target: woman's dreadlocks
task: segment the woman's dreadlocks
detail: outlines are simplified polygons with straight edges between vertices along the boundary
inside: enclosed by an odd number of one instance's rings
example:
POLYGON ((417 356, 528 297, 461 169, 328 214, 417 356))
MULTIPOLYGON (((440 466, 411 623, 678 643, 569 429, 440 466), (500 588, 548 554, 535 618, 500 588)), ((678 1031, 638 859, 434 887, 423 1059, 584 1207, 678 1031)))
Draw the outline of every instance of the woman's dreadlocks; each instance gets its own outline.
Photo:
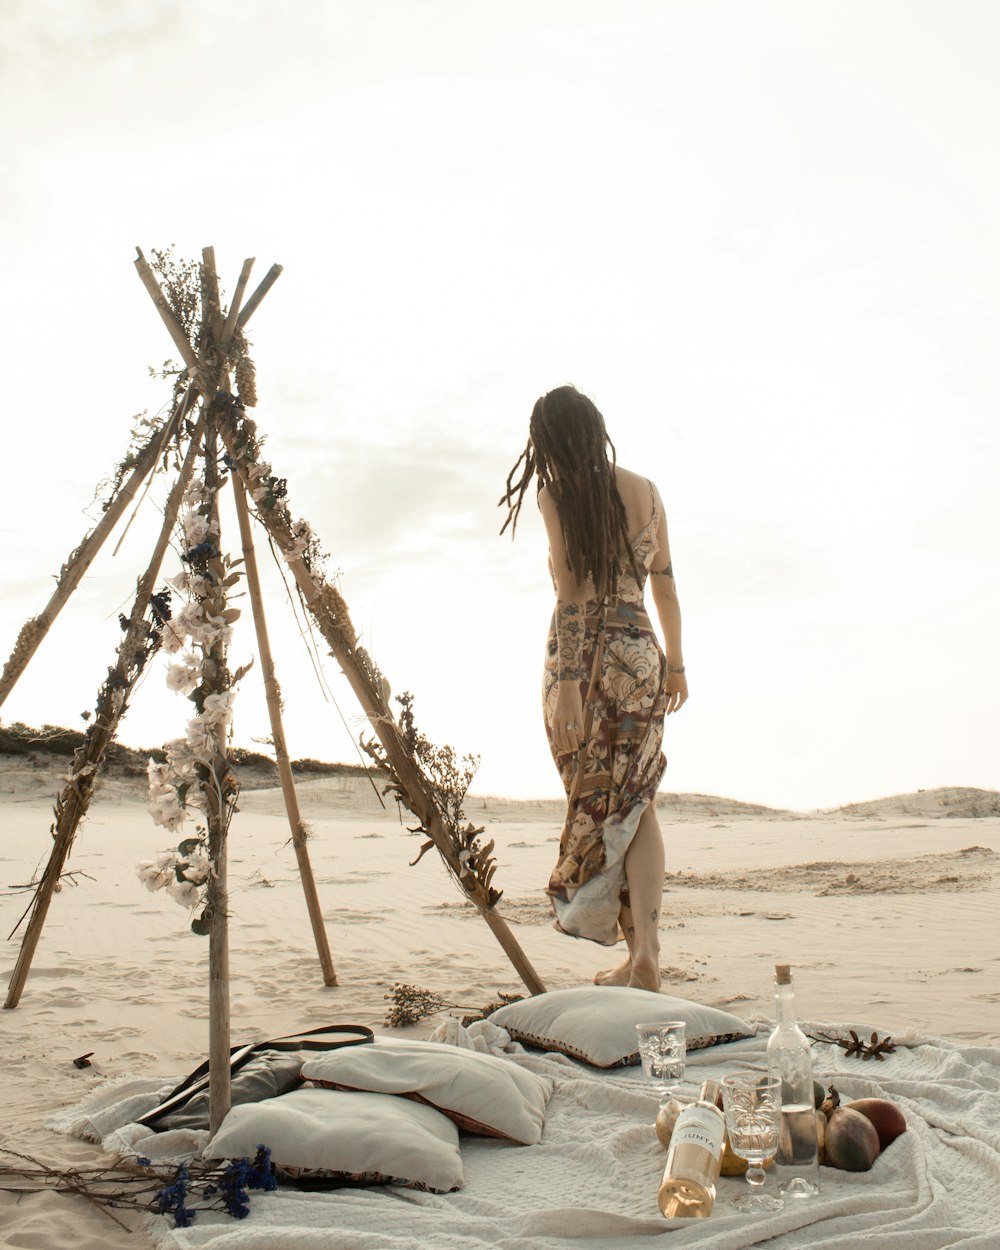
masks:
POLYGON ((528 443, 507 478, 505 493, 498 503, 509 508, 501 533, 510 525, 513 536, 526 489, 534 476, 552 492, 570 567, 579 584, 592 579, 597 599, 615 598, 619 575, 628 564, 638 580, 640 575, 630 545, 625 508, 615 482, 616 452, 606 430, 603 416, 591 400, 569 385, 554 389, 536 401, 531 415, 528 443), (523 464, 520 479, 513 480, 523 464))

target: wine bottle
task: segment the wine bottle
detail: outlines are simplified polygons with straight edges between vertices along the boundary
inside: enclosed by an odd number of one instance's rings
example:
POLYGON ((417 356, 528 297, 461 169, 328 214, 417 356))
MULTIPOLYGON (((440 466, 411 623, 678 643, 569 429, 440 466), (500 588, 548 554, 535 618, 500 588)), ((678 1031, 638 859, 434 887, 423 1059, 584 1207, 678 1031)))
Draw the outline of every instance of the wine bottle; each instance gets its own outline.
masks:
POLYGON ((658 1207, 665 1217, 705 1218, 711 1214, 716 1196, 716 1182, 719 1175, 725 1125, 724 1117, 716 1102, 720 1087, 718 1081, 709 1079, 702 1085, 698 1101, 687 1105, 678 1117, 672 1134, 662 1181, 658 1193, 658 1207))
POLYGON ((796 1022, 790 965, 775 965, 776 1024, 767 1042, 768 1065, 771 1074, 781 1078, 781 1131, 775 1163, 778 1190, 787 1197, 810 1197, 819 1193, 819 1171, 813 1075, 810 1043, 796 1022))

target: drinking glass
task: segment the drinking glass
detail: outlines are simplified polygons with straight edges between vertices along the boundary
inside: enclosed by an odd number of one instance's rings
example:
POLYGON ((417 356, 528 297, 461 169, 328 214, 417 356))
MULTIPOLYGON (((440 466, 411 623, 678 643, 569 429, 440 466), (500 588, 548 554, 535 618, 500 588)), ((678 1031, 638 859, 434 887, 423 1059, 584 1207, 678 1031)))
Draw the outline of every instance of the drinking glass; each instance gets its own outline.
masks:
POLYGON ((722 1082, 724 1111, 730 1146, 734 1153, 746 1159, 749 1165, 746 1177, 750 1189, 734 1200, 733 1207, 744 1213, 771 1212, 781 1210, 784 1204, 783 1199, 764 1192, 766 1177, 763 1163, 777 1153, 781 1126, 781 1079, 753 1071, 725 1076, 722 1082))
POLYGON ((640 1056, 645 1076, 655 1085, 661 1104, 674 1094, 673 1083, 683 1077, 686 1057, 685 1024, 682 1020, 651 1023, 641 1023, 636 1026, 640 1056))

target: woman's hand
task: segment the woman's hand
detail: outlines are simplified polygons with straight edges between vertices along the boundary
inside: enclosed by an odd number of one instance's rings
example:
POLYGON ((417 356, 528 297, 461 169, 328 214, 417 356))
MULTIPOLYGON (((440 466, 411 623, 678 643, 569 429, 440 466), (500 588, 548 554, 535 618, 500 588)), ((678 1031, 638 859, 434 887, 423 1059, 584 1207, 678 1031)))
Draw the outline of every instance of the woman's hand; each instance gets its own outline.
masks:
POLYGON ((559 755, 572 754, 578 750, 583 741, 583 726, 584 718, 582 697, 579 683, 574 681, 561 681, 558 685, 555 705, 551 724, 552 740, 559 755))
POLYGON ((668 715, 679 710, 688 699, 688 688, 685 674, 668 671, 665 683, 665 689, 667 697, 666 714, 668 715))

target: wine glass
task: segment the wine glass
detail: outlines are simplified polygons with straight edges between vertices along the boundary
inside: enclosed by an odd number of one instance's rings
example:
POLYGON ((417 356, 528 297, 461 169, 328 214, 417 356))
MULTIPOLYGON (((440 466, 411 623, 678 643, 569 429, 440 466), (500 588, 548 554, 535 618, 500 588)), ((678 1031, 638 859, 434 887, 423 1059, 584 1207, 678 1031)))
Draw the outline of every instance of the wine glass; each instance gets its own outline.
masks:
POLYGON ((685 1025, 683 1021, 662 1021, 653 1023, 641 1023, 636 1025, 640 1058, 645 1076, 654 1084, 661 1104, 675 1094, 672 1083, 683 1077, 686 1057, 685 1025))
POLYGON ((733 1207, 744 1213, 774 1212, 783 1209, 784 1200, 762 1191, 767 1177, 762 1164, 777 1153, 781 1126, 781 1079, 753 1071, 725 1076, 722 1082, 724 1111, 730 1146, 735 1153, 748 1161, 749 1167, 746 1176, 750 1189, 734 1200, 733 1207))

